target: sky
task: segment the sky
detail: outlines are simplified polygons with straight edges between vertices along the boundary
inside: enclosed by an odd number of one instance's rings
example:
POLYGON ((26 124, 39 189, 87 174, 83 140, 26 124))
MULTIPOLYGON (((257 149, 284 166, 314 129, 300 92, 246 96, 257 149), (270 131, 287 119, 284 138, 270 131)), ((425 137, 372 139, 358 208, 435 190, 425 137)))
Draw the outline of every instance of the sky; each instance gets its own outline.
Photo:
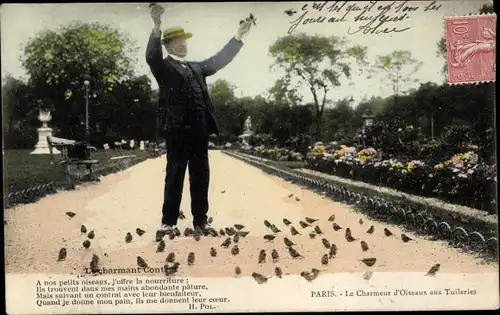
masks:
MULTIPOLYGON (((444 34, 444 16, 463 15, 477 12, 486 1, 471 0, 467 1, 436 1, 433 6, 439 10, 423 10, 433 1, 377 1, 367 15, 377 16, 379 6, 389 6, 386 15, 392 17, 406 15, 401 22, 388 22, 382 28, 408 29, 402 32, 393 32, 386 34, 349 34, 367 22, 354 21, 360 11, 347 11, 347 6, 363 8, 371 3, 367 1, 355 1, 347 3, 337 12, 327 10, 333 5, 341 6, 344 1, 328 1, 321 11, 312 8, 313 2, 184 3, 160 3, 167 9, 162 18, 162 28, 181 26, 188 32, 192 32, 193 36, 188 42, 188 60, 197 61, 207 58, 219 51, 236 32, 240 21, 251 13, 256 17, 256 24, 245 39, 243 48, 229 65, 206 80, 209 84, 218 79, 225 79, 236 87, 236 96, 250 96, 263 95, 284 72, 269 69, 274 61, 269 52, 269 48, 279 37, 286 36, 292 23, 307 11, 306 18, 328 17, 323 23, 310 23, 299 25, 292 34, 305 33, 311 35, 336 36, 345 37, 351 44, 368 46, 368 59, 373 61, 378 55, 388 54, 395 50, 409 50, 414 58, 423 62, 420 70, 412 76, 416 80, 415 87, 429 81, 441 84, 444 79, 440 71, 445 61, 436 54, 437 43, 444 34), (328 23, 328 19, 332 17, 339 20, 347 13, 343 22, 328 23), (284 13, 289 8, 298 12, 291 17, 284 13), (408 6, 419 8, 414 11, 404 8, 408 6), (308 4, 306 11, 302 10, 304 4, 308 4)), ((2 79, 8 74, 18 78, 27 78, 19 60, 27 41, 41 31, 48 29, 55 30, 74 21, 106 23, 128 34, 139 47, 135 69, 138 74, 147 74, 151 79, 153 88, 157 88, 157 84, 146 63, 144 55, 147 42, 153 25, 149 12, 148 3, 74 3, 70 4, 2 4, 0 17, 2 33, 1 39, 2 79)), ((357 102, 364 98, 374 96, 390 96, 392 88, 380 75, 369 79, 354 72, 350 86, 347 82, 329 92, 327 99, 334 102, 346 97, 351 97, 357 102)), ((306 102, 312 101, 311 93, 305 88, 300 91, 306 102)), ((317 4, 326 3, 320 0, 317 4)))

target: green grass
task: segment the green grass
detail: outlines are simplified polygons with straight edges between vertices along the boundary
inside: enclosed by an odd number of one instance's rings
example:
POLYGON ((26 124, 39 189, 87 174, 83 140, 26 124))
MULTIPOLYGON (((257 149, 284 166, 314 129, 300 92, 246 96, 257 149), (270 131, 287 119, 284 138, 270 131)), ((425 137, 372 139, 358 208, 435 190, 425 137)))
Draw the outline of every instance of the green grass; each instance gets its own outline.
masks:
MULTIPOLYGON (((64 181, 64 171, 62 167, 58 165, 50 165, 51 159, 50 155, 30 155, 31 150, 5 150, 3 158, 4 179, 4 193, 6 194, 53 181, 57 182, 64 181)), ((108 154, 101 149, 96 152, 92 152, 91 158, 100 161, 96 168, 98 169, 112 166, 114 162, 109 162, 109 157, 121 155, 118 151, 112 150, 108 154)), ((136 155, 139 160, 145 160, 148 156, 147 151, 133 150, 124 150, 123 155, 131 155, 136 155)))

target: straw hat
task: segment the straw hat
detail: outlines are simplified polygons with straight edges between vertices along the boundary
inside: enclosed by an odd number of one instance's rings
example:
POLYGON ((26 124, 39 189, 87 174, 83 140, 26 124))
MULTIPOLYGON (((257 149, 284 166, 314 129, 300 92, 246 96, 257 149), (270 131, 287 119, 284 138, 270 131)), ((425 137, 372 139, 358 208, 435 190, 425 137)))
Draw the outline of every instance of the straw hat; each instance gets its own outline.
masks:
POLYGON ((181 27, 173 27, 166 29, 163 33, 163 39, 165 42, 175 38, 182 37, 186 39, 187 39, 191 38, 193 34, 185 32, 183 28, 181 27))

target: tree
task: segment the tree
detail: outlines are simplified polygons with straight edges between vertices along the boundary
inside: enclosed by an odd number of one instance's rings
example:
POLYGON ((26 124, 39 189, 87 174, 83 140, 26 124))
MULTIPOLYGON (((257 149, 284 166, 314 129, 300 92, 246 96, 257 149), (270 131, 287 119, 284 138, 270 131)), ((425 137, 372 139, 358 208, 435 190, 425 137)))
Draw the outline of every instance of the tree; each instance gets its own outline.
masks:
POLYGON ((2 87, 2 124, 4 144, 5 148, 23 148, 30 147, 36 143, 36 134, 35 129, 40 126, 35 123, 41 124, 36 118, 38 114, 34 109, 35 100, 34 100, 31 87, 24 82, 13 77, 7 74, 3 81, 5 82, 2 87))
MULTIPOLYGON (((42 99, 42 106, 47 107, 54 111, 53 115, 53 123, 58 126, 65 126, 72 130, 76 126, 68 125, 68 121, 78 116, 83 117, 84 113, 85 91, 83 84, 84 80, 88 80, 90 84, 91 99, 89 112, 106 111, 102 108, 98 109, 98 105, 104 107, 109 104, 104 101, 118 83, 129 78, 133 75, 131 54, 136 48, 127 36, 108 26, 95 23, 75 23, 55 31, 45 31, 38 34, 26 44, 25 53, 20 59, 29 76, 29 82, 33 87, 37 96, 42 99)), ((95 123, 95 116, 90 114, 91 126, 95 123)))
POLYGON ((413 78, 413 74, 418 71, 422 63, 412 58, 411 51, 397 50, 388 55, 378 56, 378 57, 375 63, 375 69, 383 72, 392 86, 395 103, 398 97, 404 88, 409 88, 408 84, 416 82, 418 80, 413 78))
POLYGON ((276 80, 275 84, 268 91, 269 95, 268 99, 272 102, 276 104, 285 104, 295 106, 299 104, 302 100, 302 97, 298 93, 297 89, 290 89, 290 82, 285 78, 281 78, 276 80))
POLYGON ((276 62, 270 68, 279 67, 285 71, 285 75, 283 80, 278 84, 288 84, 288 90, 295 90, 305 84, 309 89, 314 99, 315 115, 315 136, 320 138, 322 118, 327 98, 328 92, 333 88, 340 86, 342 77, 348 79, 351 77, 351 61, 355 60, 360 63, 365 63, 366 47, 356 46, 348 47, 348 43, 345 39, 333 36, 328 37, 318 36, 311 36, 304 34, 282 36, 271 46, 269 50, 276 62))
POLYGON ((235 91, 236 87, 227 81, 223 79, 217 79, 214 83, 210 84, 209 89, 211 98, 214 104, 221 106, 228 105, 234 103, 235 99, 236 99, 234 90, 235 91))

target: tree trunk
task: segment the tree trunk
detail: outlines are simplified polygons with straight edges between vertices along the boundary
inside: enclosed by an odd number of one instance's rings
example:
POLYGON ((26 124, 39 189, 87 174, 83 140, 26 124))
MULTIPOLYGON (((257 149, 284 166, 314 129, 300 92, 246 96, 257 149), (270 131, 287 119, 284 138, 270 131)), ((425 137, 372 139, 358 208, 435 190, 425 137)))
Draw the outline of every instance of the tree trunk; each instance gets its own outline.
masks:
POLYGON ((315 137, 315 142, 320 141, 322 133, 322 114, 319 112, 318 112, 315 117, 315 129, 314 133, 315 137))

